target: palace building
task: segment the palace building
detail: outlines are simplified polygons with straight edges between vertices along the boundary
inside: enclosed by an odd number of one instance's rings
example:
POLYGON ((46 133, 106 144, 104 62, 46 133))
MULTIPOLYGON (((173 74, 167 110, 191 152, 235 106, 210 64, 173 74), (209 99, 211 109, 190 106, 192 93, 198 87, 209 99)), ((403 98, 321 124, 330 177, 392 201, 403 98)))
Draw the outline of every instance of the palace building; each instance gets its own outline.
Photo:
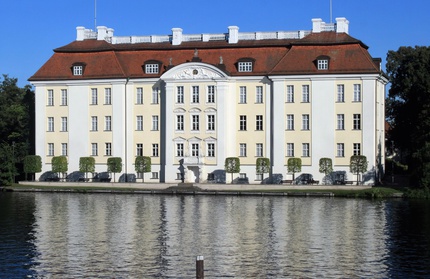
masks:
POLYGON ((336 18, 336 23, 328 24, 319 19, 312 19, 312 31, 274 32, 240 32, 237 26, 229 26, 227 33, 186 35, 181 28, 173 28, 170 36, 113 36, 114 30, 100 25, 96 31, 78 27, 76 40, 54 50, 54 55, 28 80, 35 86, 36 104, 36 154, 42 157, 43 171, 51 170, 51 160, 53 156, 67 155, 70 173, 79 169, 79 157, 95 157, 97 172, 107 171, 107 157, 122 157, 123 173, 135 173, 134 163, 136 156, 150 156, 152 163, 152 171, 144 174, 144 182, 181 182, 181 172, 187 182, 231 182, 231 176, 223 171, 226 157, 239 157, 241 171, 233 177, 247 178, 250 183, 262 183, 262 175, 256 174, 256 160, 261 157, 270 158, 272 174, 282 174, 283 179, 292 179, 287 169, 287 160, 294 157, 302 160, 302 173, 310 173, 320 182, 325 174, 319 173, 319 159, 331 157, 334 171, 345 172, 349 181, 356 178, 349 170, 350 156, 365 155, 368 161, 368 172, 363 175, 363 183, 374 184, 383 173, 384 160, 385 87, 388 81, 381 69, 381 59, 371 57, 365 44, 349 35, 349 22, 344 18, 336 18))

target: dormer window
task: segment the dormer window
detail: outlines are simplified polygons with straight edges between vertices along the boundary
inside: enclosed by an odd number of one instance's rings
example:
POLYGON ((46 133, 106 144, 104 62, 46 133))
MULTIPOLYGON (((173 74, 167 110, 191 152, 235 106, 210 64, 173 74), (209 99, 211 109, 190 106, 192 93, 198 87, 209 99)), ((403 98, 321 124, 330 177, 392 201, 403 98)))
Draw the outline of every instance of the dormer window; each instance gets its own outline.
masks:
POLYGON ((242 62, 238 62, 238 71, 241 72, 252 72, 253 66, 251 61, 244 61, 242 62))
POLYGON ((161 62, 153 60, 150 60, 145 62, 143 67, 145 72, 145 74, 158 74, 160 68, 161 62))
POLYGON ((316 61, 317 63, 317 69, 320 70, 328 70, 329 68, 329 57, 325 56, 320 56, 322 57, 318 57, 316 61))
POLYGON ((84 71, 85 64, 83 63, 74 63, 72 66, 72 72, 74 76, 82 76, 84 71))

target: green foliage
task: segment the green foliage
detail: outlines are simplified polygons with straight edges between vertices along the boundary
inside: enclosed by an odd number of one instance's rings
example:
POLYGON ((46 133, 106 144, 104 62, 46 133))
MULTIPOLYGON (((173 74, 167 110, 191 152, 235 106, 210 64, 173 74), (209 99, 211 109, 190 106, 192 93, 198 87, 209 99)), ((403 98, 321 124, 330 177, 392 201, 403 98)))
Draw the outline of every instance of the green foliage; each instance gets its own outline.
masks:
POLYGON ((227 157, 225 160, 225 169, 226 173, 231 173, 231 181, 233 181, 233 173, 239 173, 240 171, 240 159, 237 157, 227 157))
POLYGON ((302 162, 301 158, 289 158, 287 162, 288 172, 293 174, 293 181, 295 178, 295 173, 300 172, 301 172, 302 162))
POLYGON ((107 171, 110 172, 114 173, 114 182, 115 180, 115 175, 116 173, 120 173, 122 170, 122 158, 120 157, 109 157, 107 161, 107 171))
MULTIPOLYGON (((151 158, 147 156, 137 156, 135 160, 135 169, 136 173, 140 173, 142 174, 147 172, 151 172, 151 158)), ((142 175, 142 181, 144 181, 144 175, 142 175)))
POLYGON ((413 181, 416 181, 418 185, 422 188, 430 188, 430 142, 425 142, 423 146, 420 149, 416 150, 412 156, 417 165, 421 166, 419 167, 414 169, 412 173, 412 177, 413 181))
POLYGON ((404 197, 412 199, 430 199, 430 190, 427 186, 426 188, 416 189, 406 189, 405 194, 404 192, 404 197))
POLYGON ((15 162, 14 161, 15 157, 13 155, 13 151, 12 147, 8 144, 4 142, 0 144, 0 163, 1 161, 0 170, 0 185, 10 185, 13 183, 14 177, 16 174, 15 162))
POLYGON ((333 170, 332 159, 330 158, 320 158, 319 163, 319 172, 321 173, 325 173, 323 174, 327 175, 334 171, 333 170))
POLYGON ((262 175, 262 179, 263 181, 263 177, 264 173, 268 173, 270 170, 270 159, 268 158, 257 158, 256 163, 256 173, 262 175))
POLYGON ((32 173, 38 173, 42 171, 42 164, 41 157, 38 155, 26 155, 28 156, 24 157, 24 167, 25 177, 27 180, 27 174, 32 173))
POLYGON ((79 162, 79 171, 85 173, 87 179, 87 173, 94 173, 95 171, 95 161, 94 157, 80 157, 79 162))
POLYGON ((66 173, 68 170, 68 165, 67 158, 64 156, 54 156, 56 157, 52 157, 51 162, 52 167, 52 171, 56 173, 66 173))
POLYGON ((357 186, 359 183, 359 174, 362 173, 366 172, 368 167, 368 164, 366 156, 360 155, 352 155, 350 159, 350 172, 356 174, 357 176, 357 186))

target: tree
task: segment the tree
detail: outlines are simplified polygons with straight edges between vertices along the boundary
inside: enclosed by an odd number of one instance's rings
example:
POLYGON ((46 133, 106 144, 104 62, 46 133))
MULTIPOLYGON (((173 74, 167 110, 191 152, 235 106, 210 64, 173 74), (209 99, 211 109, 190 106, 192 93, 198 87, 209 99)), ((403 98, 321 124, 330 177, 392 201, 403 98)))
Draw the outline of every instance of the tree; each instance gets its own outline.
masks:
POLYGON ((0 173, 0 185, 11 185, 14 181, 14 176, 16 175, 16 171, 14 159, 12 146, 4 142, 3 141, 0 145, 0 160, 1 164, 0 173))
POLYGON ((80 157, 79 162, 79 171, 85 173, 86 179, 88 178, 87 175, 87 173, 94 173, 95 171, 95 161, 94 157, 80 157))
POLYGON ((366 156, 360 155, 352 155, 350 159, 350 172, 356 174, 357 176, 357 185, 359 185, 359 177, 360 173, 363 173, 367 171, 368 164, 366 156))
MULTIPOLYGON (((420 156, 417 156, 427 143, 430 142, 430 47, 415 47, 401 47, 396 51, 388 51, 386 69, 391 85, 386 103, 387 111, 386 115, 391 127, 389 134, 390 139, 393 140, 397 150, 403 162, 408 165, 408 169, 413 170, 415 175, 423 173, 422 168, 424 167, 420 162, 420 156)), ((425 181, 415 177, 414 181, 418 181, 418 186, 425 187, 429 187, 429 184, 421 184, 425 181)))
POLYGON ((295 178, 295 173, 300 172, 301 172, 301 168, 302 164, 301 158, 289 158, 287 162, 288 172, 293 174, 293 181, 295 178))
POLYGON ((225 169, 226 173, 231 173, 231 180, 233 183, 233 173, 239 173, 240 171, 240 159, 237 157, 229 157, 225 159, 225 169))
POLYGON ((332 159, 330 158, 320 158, 319 163, 319 172, 324 174, 326 178, 332 171, 333 173, 332 159))
POLYGON ((136 173, 141 174, 142 178, 142 182, 144 182, 144 173, 149 172, 151 172, 151 158, 146 156, 137 156, 135 160, 135 169, 136 173))
MULTIPOLYGON (((38 155, 27 155, 24 159, 24 164, 25 180, 27 179, 27 175, 30 173, 32 174, 41 172, 42 170, 42 164, 41 157, 38 155)), ((31 179, 33 182, 34 178, 33 175, 31 179)))
MULTIPOLYGON (((52 171, 56 173, 63 174, 67 172, 68 170, 68 166, 67 157, 63 156, 54 156, 56 157, 52 157, 51 162, 52 167, 52 171)), ((60 178, 60 175, 59 176, 60 178)))
POLYGON ((116 173, 120 173, 122 170, 122 158, 118 157, 110 157, 112 158, 108 158, 107 163, 107 171, 110 172, 114 173, 114 182, 115 180, 115 175, 116 173))
POLYGON ((262 175, 262 182, 263 180, 264 173, 268 173, 270 170, 270 159, 268 158, 257 158, 256 163, 256 173, 262 175))

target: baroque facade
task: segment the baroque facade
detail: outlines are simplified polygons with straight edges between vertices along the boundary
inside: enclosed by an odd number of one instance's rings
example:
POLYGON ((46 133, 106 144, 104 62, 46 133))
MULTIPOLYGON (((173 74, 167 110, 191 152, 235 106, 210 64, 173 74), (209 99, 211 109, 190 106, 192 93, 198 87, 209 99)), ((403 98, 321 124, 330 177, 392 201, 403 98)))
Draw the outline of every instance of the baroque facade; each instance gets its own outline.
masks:
POLYGON ((107 157, 122 157, 123 173, 134 173, 135 156, 151 156, 153 170, 145 175, 145 181, 166 182, 179 182, 183 173, 187 182, 230 182, 230 175, 225 175, 224 164, 226 157, 239 157, 241 168, 236 177, 247 178, 250 183, 261 183, 262 177, 256 173, 256 158, 270 158, 272 174, 282 174, 284 179, 292 179, 287 170, 287 160, 293 157, 302 158, 302 173, 311 173, 319 181, 324 177, 319 171, 319 160, 324 157, 332 159, 334 170, 345 172, 349 180, 355 179, 348 169, 351 155, 365 155, 369 162, 369 172, 362 177, 366 183, 374 183, 382 175, 384 159, 384 103, 386 78, 381 70, 381 59, 372 58, 365 44, 349 35, 349 22, 344 18, 337 18, 335 24, 326 24, 320 19, 312 19, 312 31, 240 33, 237 26, 230 26, 227 33, 187 35, 179 28, 173 28, 170 36, 138 36, 116 37, 110 28, 98 27, 96 32, 78 26, 76 40, 65 46, 55 49, 52 57, 29 79, 36 88, 36 153, 42 157, 43 171, 50 170, 52 156, 67 155, 70 171, 79 170, 79 157, 94 156, 96 163, 96 172, 106 171, 107 157))

